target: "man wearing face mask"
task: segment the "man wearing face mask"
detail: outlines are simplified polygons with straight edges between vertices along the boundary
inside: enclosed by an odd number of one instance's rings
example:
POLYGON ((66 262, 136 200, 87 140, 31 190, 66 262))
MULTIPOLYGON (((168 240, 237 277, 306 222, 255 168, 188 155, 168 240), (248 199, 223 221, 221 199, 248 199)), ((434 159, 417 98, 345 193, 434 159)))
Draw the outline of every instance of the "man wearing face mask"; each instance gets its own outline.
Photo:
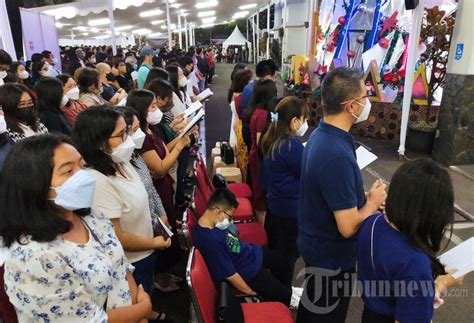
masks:
POLYGON ((54 56, 51 51, 46 50, 41 53, 46 62, 49 64, 48 69, 48 70, 45 75, 45 76, 54 77, 58 76, 60 73, 56 67, 57 63, 58 63, 56 58, 54 56))
POLYGON ((233 193, 226 189, 217 189, 209 199, 205 213, 200 217, 198 223, 193 229, 193 235, 196 247, 203 255, 213 280, 217 282, 227 281, 240 293, 260 296, 266 301, 277 301, 296 308, 298 304, 302 289, 291 287, 292 274, 289 269, 288 261, 282 255, 272 250, 241 241, 229 228, 234 212, 238 205, 236 198, 233 193))
POLYGON ((10 55, 5 51, 2 49, 0 49, 0 86, 4 84, 4 78, 8 77, 7 76, 7 72, 10 67, 10 66, 12 63, 12 59, 10 55))
POLYGON ((367 90, 363 81, 363 74, 359 70, 342 67, 329 72, 324 79, 321 88, 324 119, 310 137, 303 153, 298 220, 298 246, 309 273, 307 277, 303 297, 304 301, 298 309, 297 322, 344 322, 352 293, 342 286, 353 286, 352 281, 356 260, 356 235, 360 226, 365 219, 377 211, 383 204, 386 198, 385 185, 381 180, 377 180, 366 195, 364 190, 362 174, 357 163, 353 137, 348 133, 353 124, 367 120, 372 105, 367 97, 367 90), (319 275, 315 274, 314 270, 318 270, 319 275), (341 286, 336 288, 326 286, 341 286), (317 311, 322 308, 327 311, 317 311))

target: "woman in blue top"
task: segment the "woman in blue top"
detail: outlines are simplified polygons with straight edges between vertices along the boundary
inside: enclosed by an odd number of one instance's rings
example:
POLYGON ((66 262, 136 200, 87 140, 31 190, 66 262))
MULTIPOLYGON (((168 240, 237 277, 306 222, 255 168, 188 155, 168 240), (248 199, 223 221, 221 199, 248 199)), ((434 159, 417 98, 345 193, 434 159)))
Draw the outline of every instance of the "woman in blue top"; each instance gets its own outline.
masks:
POLYGON ((268 207, 265 227, 268 237, 269 247, 280 251, 288 256, 292 272, 296 261, 299 256, 296 240, 298 232, 297 220, 302 158, 304 146, 298 138, 304 135, 308 128, 307 120, 309 115, 309 108, 304 101, 296 97, 286 97, 279 102, 275 109, 275 113, 271 113, 271 124, 262 139, 260 148, 263 156, 262 177, 265 182, 268 207))
POLYGON ((448 172, 432 161, 426 159, 409 162, 401 166, 393 176, 386 203, 386 214, 378 213, 366 219, 359 231, 357 252, 358 262, 358 277, 365 306, 361 322, 404 322, 430 323, 433 316, 433 309, 439 307, 443 302, 438 296, 448 288, 460 284, 462 279, 456 280, 446 272, 444 267, 436 257, 441 248, 441 244, 448 225, 452 225, 454 217, 454 197, 452 184, 448 172))

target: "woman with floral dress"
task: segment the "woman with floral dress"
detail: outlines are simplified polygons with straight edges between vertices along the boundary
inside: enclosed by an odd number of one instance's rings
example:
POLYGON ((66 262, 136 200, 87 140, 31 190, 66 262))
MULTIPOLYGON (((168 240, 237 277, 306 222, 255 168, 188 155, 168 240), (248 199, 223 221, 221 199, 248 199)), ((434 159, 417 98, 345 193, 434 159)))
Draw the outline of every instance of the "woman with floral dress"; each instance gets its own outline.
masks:
POLYGON ((24 139, 13 147, 6 161, 0 177, 0 219, 0 236, 8 252, 5 262, 5 289, 16 310, 20 322, 142 322, 151 310, 151 300, 141 286, 137 288, 131 272, 134 268, 129 265, 110 221, 100 214, 91 214, 90 210, 95 188, 95 179, 84 170, 84 161, 69 139, 61 135, 40 135, 24 139))

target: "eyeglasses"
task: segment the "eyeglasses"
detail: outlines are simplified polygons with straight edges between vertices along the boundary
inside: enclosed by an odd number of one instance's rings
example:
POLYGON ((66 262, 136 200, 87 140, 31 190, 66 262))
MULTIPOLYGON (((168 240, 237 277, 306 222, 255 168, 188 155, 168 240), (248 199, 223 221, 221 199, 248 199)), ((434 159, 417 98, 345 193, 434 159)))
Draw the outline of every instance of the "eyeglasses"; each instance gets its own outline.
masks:
POLYGON ((114 136, 110 136, 109 138, 121 138, 123 142, 125 142, 130 134, 131 128, 130 124, 129 126, 128 124, 127 127, 120 133, 114 136))
POLYGON ((356 101, 360 99, 367 98, 371 96, 369 95, 363 95, 365 96, 361 96, 353 99, 350 99, 340 103, 340 105, 342 105, 356 101))
POLYGON ((224 210, 223 209, 219 209, 219 211, 225 214, 229 219, 230 221, 233 217, 233 214, 230 214, 228 213, 224 210))

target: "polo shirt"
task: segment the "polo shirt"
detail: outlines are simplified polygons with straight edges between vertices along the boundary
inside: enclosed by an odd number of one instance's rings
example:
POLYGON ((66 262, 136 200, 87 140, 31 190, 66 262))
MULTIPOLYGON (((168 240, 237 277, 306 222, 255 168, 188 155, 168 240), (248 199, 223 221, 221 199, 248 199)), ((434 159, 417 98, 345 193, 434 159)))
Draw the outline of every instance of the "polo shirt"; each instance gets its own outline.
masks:
POLYGON ((433 308, 435 289, 430 258, 427 254, 413 246, 405 235, 391 227, 380 212, 366 219, 359 230, 357 242, 358 280, 363 288, 360 289, 364 303, 369 309, 378 314, 386 317, 390 317, 392 322, 396 321, 411 323, 430 323, 433 316, 433 308), (410 288, 412 285, 411 292, 404 293, 405 288, 410 288), (372 240, 373 242, 373 258, 371 252, 372 240), (370 289, 365 286, 372 286, 370 289))
POLYGON ((356 257, 356 237, 344 238, 338 230, 334 212, 356 207, 360 209, 366 203, 362 175, 357 163, 353 138, 349 133, 322 121, 317 129, 311 134, 303 154, 298 220, 299 233, 297 241, 300 251, 307 265, 332 270, 347 270, 355 267, 356 257))
POLYGON ((152 65, 146 64, 142 64, 138 71, 137 81, 138 87, 139 89, 143 89, 145 83, 149 73, 152 68, 152 65))

